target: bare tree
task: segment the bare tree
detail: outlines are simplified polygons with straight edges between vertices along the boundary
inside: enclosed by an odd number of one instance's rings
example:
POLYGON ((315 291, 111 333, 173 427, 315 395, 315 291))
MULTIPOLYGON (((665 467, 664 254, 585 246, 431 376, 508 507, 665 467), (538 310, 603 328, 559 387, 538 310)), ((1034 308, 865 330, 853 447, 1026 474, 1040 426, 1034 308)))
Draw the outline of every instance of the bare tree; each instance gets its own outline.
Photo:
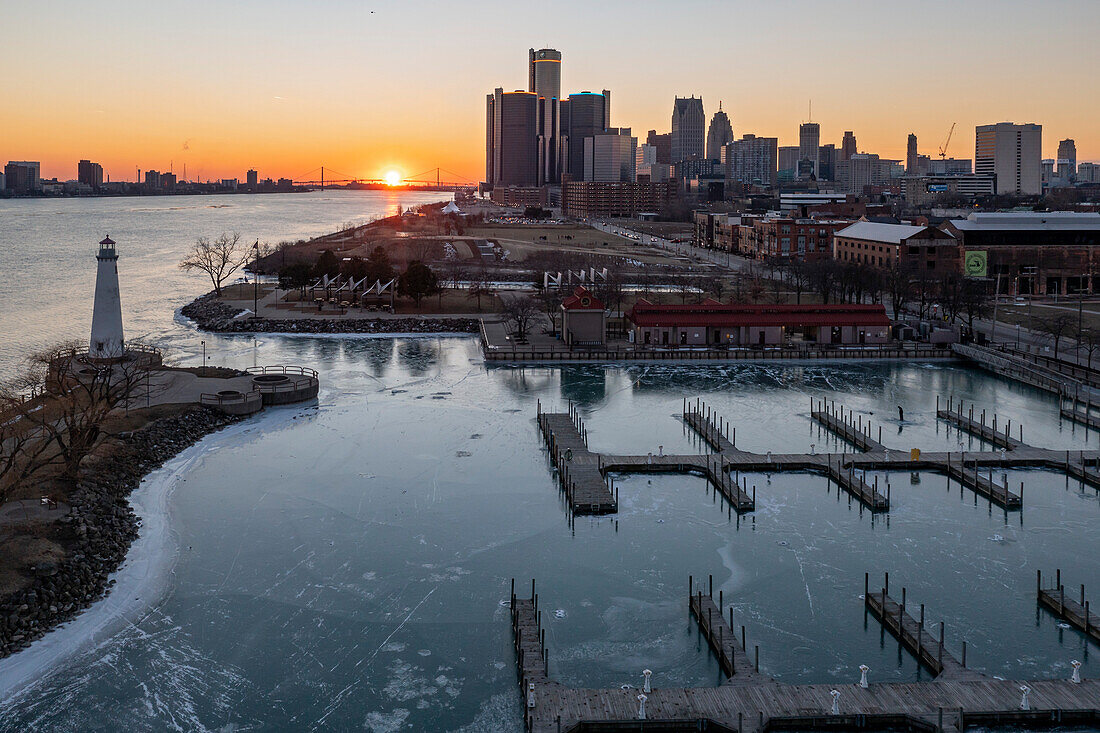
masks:
POLYGON ((899 264, 894 264, 886 271, 885 289, 889 297, 892 310, 895 319, 900 318, 903 310, 908 303, 912 296, 911 272, 905 267, 899 264))
POLYGON ((13 485, 48 467, 55 467, 66 477, 75 477, 81 461, 96 445, 108 416, 117 408, 137 406, 139 396, 143 401, 162 388, 150 380, 150 370, 159 365, 159 358, 142 351, 128 351, 123 359, 108 361, 90 360, 80 347, 71 346, 39 353, 29 359, 25 372, 0 388, 0 414, 5 415, 9 433, 3 451, 7 484, 13 485), (20 453, 9 455, 9 450, 20 453))
POLYGON ((210 278, 216 294, 220 296, 223 283, 248 261, 253 249, 240 243, 241 235, 235 232, 231 234, 222 233, 213 241, 206 237, 199 237, 186 257, 179 262, 179 267, 187 271, 197 270, 204 273, 210 278))
POLYGON ((1072 332, 1076 324, 1076 316, 1066 313, 1062 313, 1045 318, 1039 319, 1035 322, 1040 331, 1052 339, 1054 347, 1054 358, 1058 359, 1061 338, 1072 332))
POLYGON ((525 339, 532 320, 540 314, 541 308, 538 302, 532 296, 526 295, 503 298, 503 311, 506 321, 512 324, 517 340, 525 339))
POLYGON ((476 299, 478 312, 481 312, 482 306, 482 298, 491 295, 492 291, 487 273, 483 264, 479 267, 475 267, 467 273, 467 280, 469 284, 467 297, 476 299))
POLYGON ((801 297, 809 285, 808 269, 804 260, 794 259, 787 263, 786 268, 787 278, 790 284, 794 289, 796 297, 796 303, 801 305, 801 297))

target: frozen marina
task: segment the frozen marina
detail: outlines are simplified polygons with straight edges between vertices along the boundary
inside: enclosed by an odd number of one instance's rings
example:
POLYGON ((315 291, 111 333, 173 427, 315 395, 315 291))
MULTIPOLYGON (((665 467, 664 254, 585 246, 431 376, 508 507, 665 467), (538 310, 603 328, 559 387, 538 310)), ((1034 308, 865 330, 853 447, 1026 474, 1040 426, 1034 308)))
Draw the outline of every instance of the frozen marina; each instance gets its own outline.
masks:
MULTIPOLYGON (((929 624, 945 621, 953 638, 968 641, 968 667, 1008 679, 1069 678, 1071 659, 1083 660, 1085 678, 1098 677, 1097 656, 1081 633, 1036 610, 1035 571, 1041 569, 1094 585, 1100 574, 1100 541, 1100 497, 1062 473, 1008 468, 1008 484, 1028 483, 1024 508, 1007 516, 940 474, 878 471, 893 486, 890 512, 874 515, 840 498, 823 475, 745 473, 758 490, 755 512, 728 516, 702 476, 636 474, 619 477, 617 514, 568 520, 536 424, 537 403, 561 412, 572 402, 583 418, 591 451, 611 454, 699 453, 697 437, 682 426, 682 400, 701 396, 737 428, 736 447, 760 454, 841 451, 840 440, 810 418, 810 397, 834 400, 883 425, 885 445, 934 451, 979 450, 981 443, 935 417, 935 395, 953 394, 1025 423, 1028 444, 1058 450, 1100 449, 1100 433, 1060 418, 1056 397, 951 363, 855 363, 511 367, 485 366, 472 338, 358 339, 265 336, 261 338, 213 337, 221 362, 318 364, 324 386, 317 407, 278 409, 197 445, 163 503, 164 531, 178 552, 133 597, 139 606, 94 642, 60 658, 12 698, 22 654, 0 662, 0 729, 159 728, 185 730, 521 730, 524 712, 516 681, 507 602, 511 577, 537 577, 548 606, 544 615, 551 676, 574 687, 639 686, 641 669, 652 669, 656 687, 708 687, 721 681, 721 670, 685 616, 684 579, 705 569, 761 650, 761 672, 786 683, 850 684, 860 663, 872 667, 875 681, 914 682, 928 675, 873 623, 864 627, 863 572, 888 570, 928 605, 929 624)), ((193 349, 192 335, 182 335, 176 348, 193 349)), ((147 518, 142 537, 161 531, 147 518)))

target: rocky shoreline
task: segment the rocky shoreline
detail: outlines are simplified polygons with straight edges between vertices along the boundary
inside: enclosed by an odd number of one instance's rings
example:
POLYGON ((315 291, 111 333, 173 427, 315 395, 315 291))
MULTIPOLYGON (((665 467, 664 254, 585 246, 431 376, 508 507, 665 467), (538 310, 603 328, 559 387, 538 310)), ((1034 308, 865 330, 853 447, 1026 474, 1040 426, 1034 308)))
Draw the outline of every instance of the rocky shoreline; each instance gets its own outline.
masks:
POLYGON ((65 555, 58 563, 41 563, 34 568, 36 577, 30 585, 0 600, 0 658, 20 651, 58 625, 71 619, 105 595, 114 581, 108 578, 121 564, 138 533, 139 522, 127 500, 128 495, 139 485, 145 476, 205 436, 239 420, 200 406, 194 406, 178 414, 159 419, 132 433, 117 438, 117 444, 109 457, 99 459, 85 469, 67 499, 72 512, 58 521, 65 538, 65 555))
POLYGON ((337 319, 305 318, 295 319, 237 318, 241 311, 218 300, 212 292, 196 299, 181 309, 180 313, 195 322, 201 330, 224 333, 450 333, 478 333, 480 326, 477 318, 412 317, 394 318, 367 318, 337 319))

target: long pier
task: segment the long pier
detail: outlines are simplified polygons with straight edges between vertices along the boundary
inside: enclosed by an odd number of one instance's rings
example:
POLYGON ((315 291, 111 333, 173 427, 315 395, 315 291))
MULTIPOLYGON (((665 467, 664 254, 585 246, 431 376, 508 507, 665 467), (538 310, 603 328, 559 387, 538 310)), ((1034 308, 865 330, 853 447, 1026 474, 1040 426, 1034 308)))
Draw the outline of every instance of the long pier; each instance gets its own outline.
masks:
POLYGON ((740 514, 755 510, 755 486, 750 489, 746 480, 739 484, 730 474, 729 459, 721 455, 649 455, 642 456, 600 456, 600 467, 603 472, 634 473, 659 473, 698 474, 706 477, 711 486, 726 499, 732 509, 740 514))
POLYGON ((851 411, 846 414, 843 406, 838 407, 833 403, 822 400, 816 404, 811 400, 811 417, 842 439, 862 451, 884 452, 888 449, 881 443, 881 426, 879 426, 879 440, 873 439, 871 433, 871 424, 869 420, 864 424, 861 416, 853 417, 851 411))
POLYGON ((1068 476, 1077 480, 1084 484, 1096 489, 1100 489, 1100 472, 1094 470, 1090 470, 1084 462, 1077 463, 1067 460, 1064 467, 1065 472, 1068 476))
MULTIPOLYGON (((999 680, 954 667, 945 652, 942 671, 933 682, 862 682, 859 669, 853 669, 848 683, 788 685, 757 672, 756 654, 751 659, 711 593, 694 589, 689 595, 690 614, 716 655, 728 680, 717 686, 693 688, 663 688, 661 671, 640 670, 627 684, 606 688, 571 688, 547 676, 549 655, 539 617, 539 598, 533 593, 530 599, 511 598, 518 681, 523 701, 525 730, 534 733, 623 733, 647 730, 667 732, 710 731, 748 733, 787 730, 899 730, 941 732, 976 726, 1048 727, 1052 725, 1100 726, 1100 679, 999 680)), ((931 650, 939 660, 939 641, 926 634, 915 637, 925 658, 931 650)), ((886 617, 896 610, 888 603, 886 617)))
POLYGON ((888 595, 889 574, 879 592, 872 592, 869 587, 869 575, 865 573, 865 606, 870 612, 921 664, 939 678, 954 679, 965 677, 982 677, 977 673, 966 669, 966 647, 963 643, 963 657, 961 662, 945 650, 944 625, 941 621, 939 639, 925 630, 924 613, 924 604, 920 604, 919 619, 913 617, 906 609, 906 589, 902 588, 902 599, 900 603, 888 595))
POLYGON ((1060 410, 1061 417, 1068 419, 1092 429, 1100 429, 1100 415, 1075 409, 1068 409, 1063 406, 1060 410))
POLYGON ((728 679, 727 684, 738 684, 746 682, 759 682, 767 677, 759 673, 759 646, 754 646, 754 654, 751 660, 747 653, 746 630, 742 624, 739 640, 735 630, 732 605, 728 610, 728 623, 723 611, 723 593, 719 590, 719 601, 715 603, 713 592, 713 576, 709 576, 709 591, 694 588, 690 576, 688 593, 689 611, 697 621, 701 633, 716 658, 723 673, 728 679))
POLYGON ((539 402, 537 420, 552 461, 557 469, 560 486, 564 492, 574 515, 599 515, 617 512, 618 503, 608 482, 600 468, 600 455, 589 451, 586 430, 575 408, 570 404, 568 413, 555 413, 543 412, 539 402))
POLYGON ((988 443, 1007 450, 1014 450, 1024 445, 1022 439, 1022 425, 1019 425, 1021 440, 1011 438, 1011 420, 1002 421, 1002 430, 998 428, 996 414, 992 415, 992 421, 991 425, 986 425, 986 413, 984 409, 978 414, 979 420, 975 419, 975 408, 972 404, 968 413, 963 414, 963 405, 961 401, 956 402, 953 397, 949 397, 947 409, 939 409, 940 400, 937 395, 937 417, 952 423, 958 428, 988 443))
POLYGON ((992 480, 993 467, 989 467, 989 476, 982 475, 976 462, 972 472, 966 469, 965 453, 957 463, 949 460, 946 464, 946 474, 964 486, 1006 510, 1016 510, 1022 508, 1022 497, 1011 492, 1007 485, 998 484, 992 480))
POLYGON ((722 418, 708 405, 697 398, 694 403, 690 402, 685 398, 683 404, 683 410, 682 414, 685 424, 698 434, 703 440, 715 450, 722 453, 735 451, 736 433, 736 428, 732 428, 732 440, 731 436, 731 427, 729 421, 722 418))
POLYGON ((890 499, 888 495, 881 494, 878 490, 877 476, 874 484, 868 484, 861 475, 856 475, 854 466, 850 465, 847 472, 839 460, 834 463, 830 457, 826 472, 827 477, 873 512, 889 511, 890 505, 890 499))
POLYGON ((1056 571, 1055 588, 1046 589, 1042 588, 1042 574, 1040 569, 1037 573, 1037 589, 1039 605, 1048 609, 1057 617, 1064 620, 1072 626, 1082 631, 1086 636, 1096 643, 1100 643, 1100 616, 1091 613, 1090 603, 1085 596, 1085 585, 1080 585, 1080 597, 1078 601, 1071 597, 1067 598, 1064 586, 1061 581, 1061 570, 1056 571))

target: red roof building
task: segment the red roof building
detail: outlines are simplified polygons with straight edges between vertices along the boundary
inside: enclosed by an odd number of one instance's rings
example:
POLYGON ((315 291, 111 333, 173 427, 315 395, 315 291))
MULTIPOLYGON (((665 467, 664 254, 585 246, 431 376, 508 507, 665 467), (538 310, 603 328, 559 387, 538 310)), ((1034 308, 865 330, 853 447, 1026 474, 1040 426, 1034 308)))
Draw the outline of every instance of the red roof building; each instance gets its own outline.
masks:
POLYGON ((604 303, 582 286, 578 286, 572 295, 564 300, 561 305, 562 317, 562 338, 569 347, 598 347, 606 344, 606 308, 604 303))
POLYGON ((710 299, 696 305, 656 305, 643 299, 636 303, 630 314, 635 344, 643 346, 761 346, 800 343, 839 344, 877 344, 889 341, 890 322, 883 305, 843 304, 772 305, 754 304, 726 304, 710 299))

